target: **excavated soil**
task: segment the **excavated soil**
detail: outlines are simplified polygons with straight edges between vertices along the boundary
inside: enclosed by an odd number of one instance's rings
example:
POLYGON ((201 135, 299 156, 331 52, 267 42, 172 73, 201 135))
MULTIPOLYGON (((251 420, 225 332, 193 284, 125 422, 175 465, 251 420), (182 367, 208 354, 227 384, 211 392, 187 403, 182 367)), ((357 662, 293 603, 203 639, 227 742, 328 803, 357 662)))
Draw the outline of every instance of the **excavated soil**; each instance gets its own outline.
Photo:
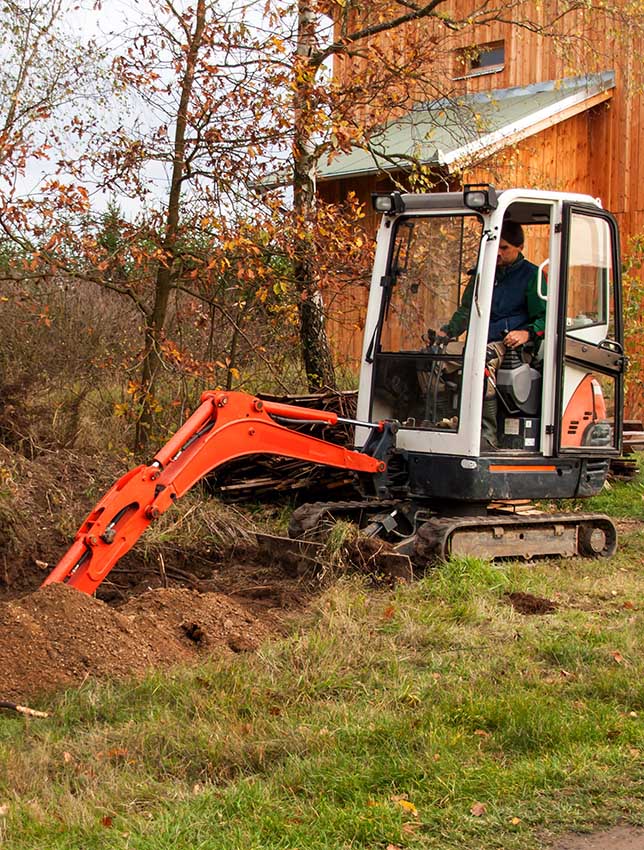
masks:
POLYGON ((0 700, 25 703, 38 696, 81 684, 87 679, 137 677, 149 669, 190 663, 215 655, 255 650, 268 636, 286 633, 297 615, 321 589, 317 579, 300 575, 301 568, 283 553, 265 552, 250 544, 254 539, 241 521, 237 528, 228 516, 218 517, 216 503, 205 498, 183 513, 175 512, 168 522, 186 525, 186 517, 200 515, 193 529, 173 531, 168 540, 136 547, 126 555, 99 588, 95 599, 62 584, 39 589, 42 581, 72 541, 73 533, 103 492, 124 472, 121 464, 111 458, 83 457, 62 450, 31 460, 0 446, 0 700), (228 544, 212 545, 213 533, 228 540, 228 544))
POLYGON ((550 599, 519 591, 506 594, 506 597, 514 609, 518 612, 525 615, 538 615, 551 613, 557 610, 558 604, 550 599))
POLYGON ((0 657, 2 661, 2 681, 0 699, 23 703, 45 693, 80 685, 87 679, 139 677, 150 669, 194 662, 211 656, 255 650, 267 637, 288 628, 288 614, 305 602, 305 593, 288 594, 286 586, 278 584, 252 584, 250 569, 246 568, 246 591, 250 596, 243 598, 244 585, 238 581, 237 594, 231 595, 182 587, 154 588, 133 597, 117 608, 65 585, 52 585, 20 598, 0 603, 0 657), (289 599, 280 601, 282 593, 289 599))

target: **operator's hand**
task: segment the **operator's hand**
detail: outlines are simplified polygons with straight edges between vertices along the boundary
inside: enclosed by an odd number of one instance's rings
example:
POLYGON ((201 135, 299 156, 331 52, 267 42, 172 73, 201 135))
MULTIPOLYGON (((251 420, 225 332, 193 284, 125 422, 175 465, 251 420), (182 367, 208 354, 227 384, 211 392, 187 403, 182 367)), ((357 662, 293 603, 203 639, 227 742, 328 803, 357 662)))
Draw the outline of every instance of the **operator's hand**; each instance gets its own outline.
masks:
POLYGON ((436 344, 442 347, 446 345, 452 340, 452 338, 448 331, 448 325, 442 325, 437 335, 436 340, 436 344))
POLYGON ((525 330, 512 330, 504 337, 503 341, 506 347, 511 349, 515 349, 527 343, 530 337, 529 331, 525 330))

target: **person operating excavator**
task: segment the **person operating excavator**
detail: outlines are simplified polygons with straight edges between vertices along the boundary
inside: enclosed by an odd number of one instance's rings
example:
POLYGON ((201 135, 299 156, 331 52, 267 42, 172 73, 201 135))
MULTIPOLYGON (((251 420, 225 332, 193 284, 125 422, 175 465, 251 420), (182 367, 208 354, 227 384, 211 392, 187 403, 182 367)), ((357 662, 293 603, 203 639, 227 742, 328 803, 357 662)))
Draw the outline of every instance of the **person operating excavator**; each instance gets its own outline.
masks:
MULTIPOLYGON (((546 303, 538 294, 538 267, 524 257, 522 251, 525 241, 523 228, 518 222, 506 221, 501 228, 487 342, 493 346, 488 359, 488 371, 493 376, 506 348, 516 349, 530 342, 533 348, 533 354, 537 352, 544 334, 546 311, 546 303)), ((467 327, 474 291, 474 277, 465 288, 461 302, 448 323, 441 327, 442 336, 437 341, 445 343, 459 336, 467 327)), ((488 449, 496 447, 496 396, 493 386, 488 382, 483 408, 482 423, 482 436, 488 449)))
MULTIPOLYGON (((545 326, 546 304, 539 296, 537 290, 538 267, 525 258, 522 252, 524 244, 524 232, 520 224, 506 220, 501 229, 488 335, 488 342, 503 342, 506 347, 515 349, 531 341, 536 347, 543 336, 545 326)), ((466 329, 473 297, 474 283, 473 278, 467 285, 460 304, 448 323, 440 327, 445 339, 455 339, 466 329)))

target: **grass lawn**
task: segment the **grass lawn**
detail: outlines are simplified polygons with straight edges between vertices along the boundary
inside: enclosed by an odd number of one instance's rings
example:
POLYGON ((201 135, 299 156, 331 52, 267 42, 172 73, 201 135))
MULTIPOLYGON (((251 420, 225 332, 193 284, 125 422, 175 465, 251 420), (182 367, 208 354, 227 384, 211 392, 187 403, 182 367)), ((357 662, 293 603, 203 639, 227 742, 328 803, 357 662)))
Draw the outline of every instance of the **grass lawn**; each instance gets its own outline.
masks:
MULTIPOLYGON (((417 582, 391 590, 375 590, 357 580, 341 580, 324 595, 299 632, 258 652, 127 684, 90 684, 41 704, 54 713, 48 721, 0 716, 0 845, 6 850, 162 850, 317 850, 339 848, 534 848, 554 833, 616 822, 644 823, 644 534, 633 524, 610 562, 575 559, 494 565, 472 558, 453 560, 417 582), (542 616, 521 616, 507 601, 513 590, 549 598, 557 610, 542 616)), ((619 516, 642 516, 642 478, 614 488, 603 506, 583 504, 619 516)))

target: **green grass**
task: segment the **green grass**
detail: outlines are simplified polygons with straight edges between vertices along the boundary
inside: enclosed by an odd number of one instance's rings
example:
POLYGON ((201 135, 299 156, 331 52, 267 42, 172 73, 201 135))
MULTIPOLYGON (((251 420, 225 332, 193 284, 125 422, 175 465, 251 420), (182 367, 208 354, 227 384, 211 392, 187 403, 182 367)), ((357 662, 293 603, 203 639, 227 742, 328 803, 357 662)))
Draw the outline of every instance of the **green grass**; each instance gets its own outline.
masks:
POLYGON ((497 566, 471 558, 454 560, 414 584, 378 592, 357 581, 340 581, 323 596, 296 636, 266 645, 259 654, 219 660, 198 668, 152 675, 137 684, 90 684, 40 703, 54 712, 49 720, 34 721, 3 714, 0 718, 0 841, 4 850, 198 850, 326 850, 330 848, 535 848, 553 833, 623 820, 644 824, 644 787, 641 781, 644 752, 644 586, 641 580, 644 538, 634 529, 612 561, 567 560, 497 566), (559 604, 555 614, 523 617, 508 604, 506 593, 517 590, 549 597, 559 604), (486 808, 479 817, 470 811, 477 802, 486 808))

